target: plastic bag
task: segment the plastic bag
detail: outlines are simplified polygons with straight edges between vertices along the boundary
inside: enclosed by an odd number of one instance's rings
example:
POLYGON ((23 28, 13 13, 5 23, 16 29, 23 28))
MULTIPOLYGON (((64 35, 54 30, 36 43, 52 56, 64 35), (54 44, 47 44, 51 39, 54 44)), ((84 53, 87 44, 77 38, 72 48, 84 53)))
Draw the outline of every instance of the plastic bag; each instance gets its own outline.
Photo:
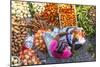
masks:
POLYGON ((43 37, 46 44, 47 48, 48 51, 50 56, 52 56, 51 52, 49 50, 51 39, 52 41, 54 37, 50 34, 52 32, 45 32, 47 33, 43 33, 43 37))
POLYGON ((24 43, 26 48, 32 48, 33 46, 34 39, 34 35, 30 36, 29 34, 25 39, 25 42, 24 43))

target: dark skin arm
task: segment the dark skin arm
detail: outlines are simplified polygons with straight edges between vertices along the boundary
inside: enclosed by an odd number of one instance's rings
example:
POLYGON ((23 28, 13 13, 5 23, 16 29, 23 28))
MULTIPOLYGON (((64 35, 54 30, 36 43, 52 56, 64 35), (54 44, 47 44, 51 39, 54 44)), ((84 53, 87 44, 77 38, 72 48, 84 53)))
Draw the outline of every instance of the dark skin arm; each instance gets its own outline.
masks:
MULTIPOLYGON (((61 42, 61 40, 59 41, 60 37, 62 37, 65 36, 68 33, 64 32, 57 35, 54 39, 58 41, 58 45, 56 50, 57 53, 62 53, 64 48, 65 48, 65 45, 64 44, 63 45, 61 43, 64 43, 64 42, 61 42), (61 42, 61 43, 60 43, 61 42)), ((63 41, 63 40, 62 41, 63 41)))
MULTIPOLYGON (((57 39, 55 40, 59 41, 60 37, 64 36, 68 33, 67 32, 63 32, 59 34, 53 39, 57 39)), ((74 48, 76 47, 72 46, 72 52, 74 52, 74 48)), ((74 42, 73 43, 74 45, 74 42)))
POLYGON ((58 41, 60 37, 61 37, 67 34, 67 32, 63 32, 59 34, 53 39, 56 39, 58 41))

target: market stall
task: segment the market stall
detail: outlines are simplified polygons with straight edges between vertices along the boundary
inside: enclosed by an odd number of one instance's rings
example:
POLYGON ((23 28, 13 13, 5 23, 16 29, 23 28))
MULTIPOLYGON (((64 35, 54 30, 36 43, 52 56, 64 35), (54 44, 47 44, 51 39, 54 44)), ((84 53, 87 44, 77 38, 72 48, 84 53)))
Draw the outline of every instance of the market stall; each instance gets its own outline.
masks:
POLYGON ((83 45, 86 41, 85 36, 85 32, 83 28, 82 27, 78 27, 78 24, 76 10, 76 6, 71 4, 66 4, 48 3, 42 3, 30 2, 26 2, 12 1, 11 10, 11 46, 11 64, 12 66, 21 65, 29 65, 44 64, 48 64, 45 62, 49 61, 47 59, 49 53, 49 56, 54 58, 61 59, 67 58, 65 59, 71 58, 74 54, 74 50, 79 49, 81 44, 83 45), (56 44, 55 49, 52 45, 57 42, 59 45, 56 44), (14 60, 14 58, 16 59, 18 60, 14 60))

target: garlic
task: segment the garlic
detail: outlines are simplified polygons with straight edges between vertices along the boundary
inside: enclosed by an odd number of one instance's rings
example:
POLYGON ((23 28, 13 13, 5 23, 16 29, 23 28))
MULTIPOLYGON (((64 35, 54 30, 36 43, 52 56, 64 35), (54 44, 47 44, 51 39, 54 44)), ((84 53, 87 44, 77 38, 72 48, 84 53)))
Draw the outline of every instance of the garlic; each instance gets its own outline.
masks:
POLYGON ((18 2, 12 1, 12 7, 11 5, 12 9, 12 14, 15 14, 16 16, 21 18, 28 17, 29 14, 30 16, 29 8, 27 2, 23 2, 19 1, 18 2))

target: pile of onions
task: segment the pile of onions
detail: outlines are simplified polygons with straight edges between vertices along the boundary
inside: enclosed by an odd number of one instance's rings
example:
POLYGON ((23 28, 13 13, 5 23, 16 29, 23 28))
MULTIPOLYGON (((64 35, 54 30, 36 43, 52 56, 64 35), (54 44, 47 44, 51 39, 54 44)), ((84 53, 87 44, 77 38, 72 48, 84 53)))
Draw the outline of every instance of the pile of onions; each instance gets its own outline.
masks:
POLYGON ((37 64, 41 64, 41 62, 34 50, 30 49, 24 49, 26 50, 22 50, 19 54, 19 57, 22 63, 22 65, 28 65, 37 64))
POLYGON ((43 30, 38 30, 36 34, 35 32, 35 37, 34 41, 35 45, 40 51, 45 52, 46 52, 46 46, 42 36, 44 34, 42 33, 46 31, 43 30))

